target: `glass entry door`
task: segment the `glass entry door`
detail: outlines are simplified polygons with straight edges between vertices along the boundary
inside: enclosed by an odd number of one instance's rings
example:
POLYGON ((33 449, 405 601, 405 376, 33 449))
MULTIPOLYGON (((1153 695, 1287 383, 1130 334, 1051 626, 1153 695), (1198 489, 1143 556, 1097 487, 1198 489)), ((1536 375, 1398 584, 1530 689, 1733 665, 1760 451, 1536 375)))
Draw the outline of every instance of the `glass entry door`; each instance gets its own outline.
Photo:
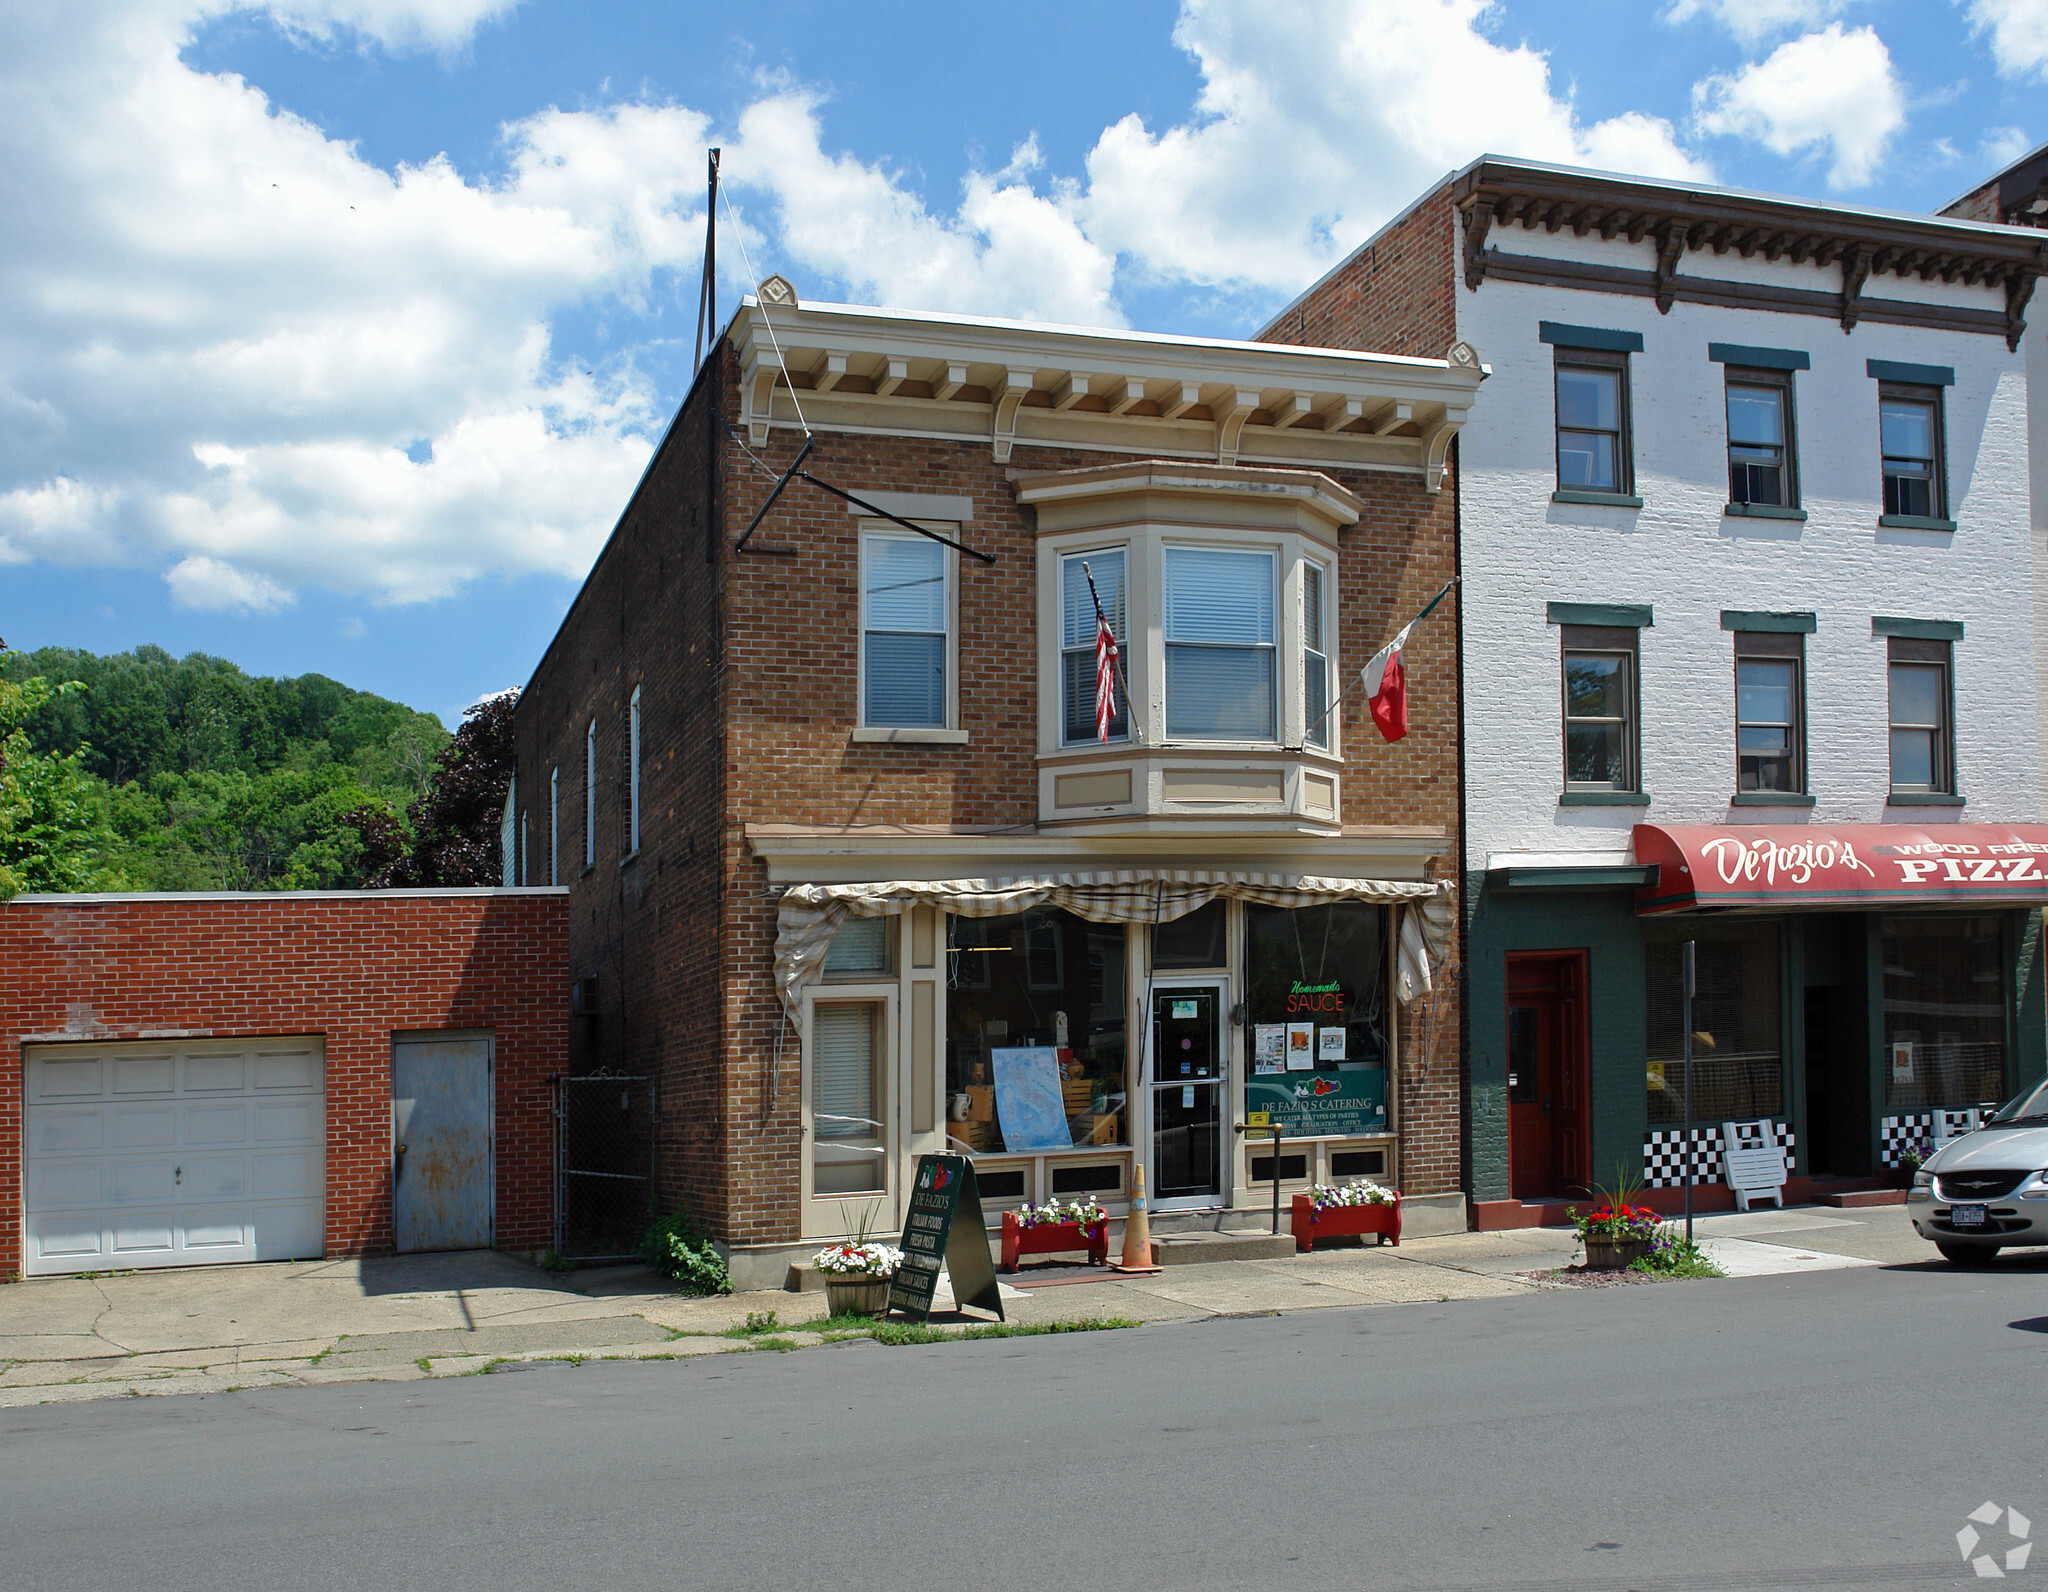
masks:
POLYGON ((1222 1104, 1227 1081, 1222 1026, 1224 989, 1215 983, 1155 987, 1152 1011, 1150 1081, 1151 1139, 1150 1190, 1155 1203, 1215 1204, 1222 1198, 1222 1104))

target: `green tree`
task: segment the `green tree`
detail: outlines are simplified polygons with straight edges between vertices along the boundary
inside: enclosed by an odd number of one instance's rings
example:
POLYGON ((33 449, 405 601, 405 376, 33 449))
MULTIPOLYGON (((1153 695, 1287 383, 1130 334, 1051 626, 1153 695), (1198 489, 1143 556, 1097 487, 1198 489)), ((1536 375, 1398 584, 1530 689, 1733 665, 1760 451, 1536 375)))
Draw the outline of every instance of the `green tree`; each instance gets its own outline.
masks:
POLYGON ((73 682, 55 688, 38 676, 18 684, 0 677, 0 902, 22 891, 84 891, 109 885, 107 863, 118 844, 111 826, 103 789, 80 769, 80 755, 60 757, 36 753, 24 725, 33 714, 79 689, 73 682))

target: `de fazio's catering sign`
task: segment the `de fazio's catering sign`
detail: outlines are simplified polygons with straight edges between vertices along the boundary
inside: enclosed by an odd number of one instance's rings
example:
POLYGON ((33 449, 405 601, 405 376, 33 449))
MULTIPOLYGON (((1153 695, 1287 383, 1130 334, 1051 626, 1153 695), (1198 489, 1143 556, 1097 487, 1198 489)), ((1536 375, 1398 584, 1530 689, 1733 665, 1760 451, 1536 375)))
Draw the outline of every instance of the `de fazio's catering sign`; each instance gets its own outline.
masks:
POLYGON ((1636 893, 1640 914, 1722 907, 1800 907, 1844 905, 2021 905, 2048 902, 2048 825, 1994 825, 1664 826, 1644 824, 1633 827, 1635 860, 1655 870, 1636 893))

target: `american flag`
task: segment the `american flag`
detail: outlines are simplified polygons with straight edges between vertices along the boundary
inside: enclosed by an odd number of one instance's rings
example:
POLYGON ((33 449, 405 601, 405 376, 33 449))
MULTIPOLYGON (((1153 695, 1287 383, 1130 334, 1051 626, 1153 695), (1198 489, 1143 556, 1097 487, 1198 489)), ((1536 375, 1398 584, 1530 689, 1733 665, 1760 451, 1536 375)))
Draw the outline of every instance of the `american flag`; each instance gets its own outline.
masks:
POLYGON ((1097 601, 1098 631, 1096 642, 1096 720, 1099 740, 1105 744, 1109 739, 1112 722, 1115 716, 1115 668, 1118 656, 1117 641, 1097 601))

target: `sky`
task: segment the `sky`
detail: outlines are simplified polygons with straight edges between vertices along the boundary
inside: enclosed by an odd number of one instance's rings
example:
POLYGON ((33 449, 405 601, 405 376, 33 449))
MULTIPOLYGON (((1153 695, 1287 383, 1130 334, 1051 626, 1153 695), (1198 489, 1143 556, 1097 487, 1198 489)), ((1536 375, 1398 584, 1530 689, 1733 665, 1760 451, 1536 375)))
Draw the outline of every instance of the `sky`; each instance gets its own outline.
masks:
POLYGON ((321 672, 456 721, 467 705, 528 678, 689 384, 701 267, 706 148, 722 147, 721 314, 758 278, 779 271, 807 298, 1241 338, 1444 174, 1488 152, 1898 209, 1933 211, 2048 137, 2048 0, 1039 0, 1034 4, 636 0, 11 0, 0 12, 0 198, 10 219, 0 258, 0 634, 11 647, 206 650, 260 673, 321 672))

